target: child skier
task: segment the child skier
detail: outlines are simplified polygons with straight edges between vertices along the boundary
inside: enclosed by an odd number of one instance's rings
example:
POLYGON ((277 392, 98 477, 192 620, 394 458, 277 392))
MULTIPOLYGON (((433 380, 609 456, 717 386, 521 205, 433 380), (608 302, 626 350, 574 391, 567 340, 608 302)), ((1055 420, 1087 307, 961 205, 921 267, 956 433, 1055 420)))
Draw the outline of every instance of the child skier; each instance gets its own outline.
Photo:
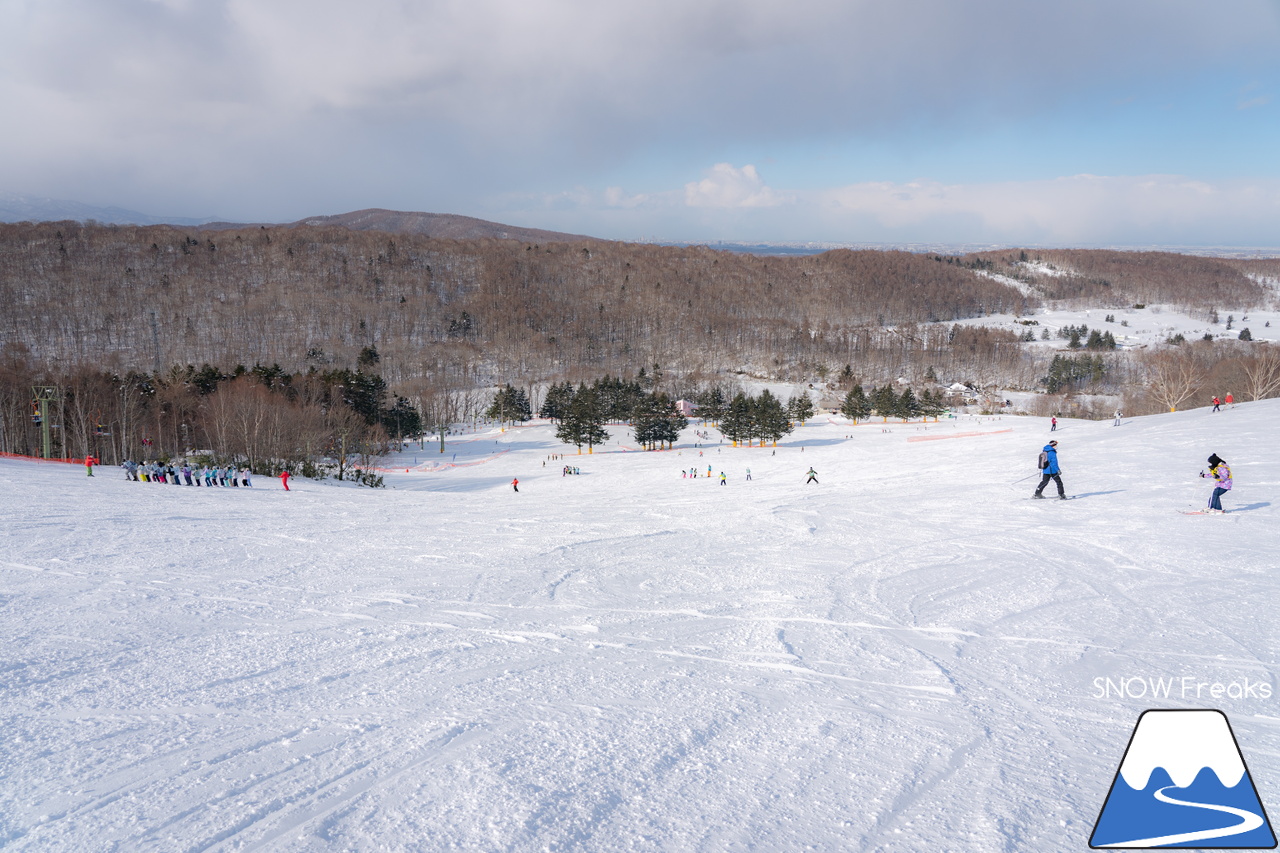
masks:
POLYGON ((1039 468, 1042 474, 1042 480, 1032 496, 1036 499, 1043 499, 1043 491, 1051 479, 1056 483, 1059 499, 1065 500, 1066 496, 1056 452, 1057 441, 1050 441, 1043 449, 1039 459, 1039 468))
POLYGON ((806 481, 806 485, 811 482, 818 483, 816 472, 814 468, 810 467, 807 472, 808 478, 806 481))
POLYGON ((1225 512, 1220 504, 1220 497, 1233 487, 1233 481, 1229 466, 1216 453, 1208 457, 1209 468, 1207 472, 1202 470, 1199 475, 1203 478, 1209 478, 1215 480, 1215 488, 1210 497, 1207 512, 1220 514, 1225 512))

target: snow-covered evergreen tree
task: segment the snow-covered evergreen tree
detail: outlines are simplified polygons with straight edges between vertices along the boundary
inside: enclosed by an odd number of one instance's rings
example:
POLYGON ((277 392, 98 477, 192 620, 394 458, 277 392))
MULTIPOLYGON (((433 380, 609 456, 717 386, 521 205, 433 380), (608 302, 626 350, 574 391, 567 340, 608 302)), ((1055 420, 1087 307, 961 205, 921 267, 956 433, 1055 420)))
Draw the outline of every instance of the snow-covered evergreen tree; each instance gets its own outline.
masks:
POLYGON ((729 404, 720 421, 720 431, 736 445, 741 442, 750 439, 754 422, 751 402, 743 392, 739 392, 729 404))
POLYGON ((530 420, 532 416, 530 404, 526 393, 521 389, 517 389, 508 384, 496 392, 492 403, 485 413, 485 417, 503 423, 524 422, 530 420))
POLYGON ((575 393, 556 431, 556 435, 560 440, 577 446, 580 452, 583 445, 588 447, 589 453, 595 445, 608 440, 609 434, 604 428, 605 416, 599 400, 599 395, 595 388, 589 388, 582 384, 575 393))
POLYGON ((765 388, 754 402, 752 409, 754 423, 752 433, 761 440, 762 444, 767 441, 776 445, 777 441, 792 431, 793 427, 781 402, 765 388))
POLYGON ((813 417, 815 413, 815 408, 807 392, 802 391, 799 395, 791 398, 788 402, 786 411, 791 419, 802 423, 813 417))
POLYGON ((846 395, 841 407, 841 413, 850 418, 856 423, 860 420, 864 420, 871 414, 872 406, 861 385, 856 385, 846 395))
POLYGON ((557 421, 561 419, 573 399, 574 391, 573 387, 567 380, 560 384, 554 384, 549 388, 539 412, 539 417, 557 421))

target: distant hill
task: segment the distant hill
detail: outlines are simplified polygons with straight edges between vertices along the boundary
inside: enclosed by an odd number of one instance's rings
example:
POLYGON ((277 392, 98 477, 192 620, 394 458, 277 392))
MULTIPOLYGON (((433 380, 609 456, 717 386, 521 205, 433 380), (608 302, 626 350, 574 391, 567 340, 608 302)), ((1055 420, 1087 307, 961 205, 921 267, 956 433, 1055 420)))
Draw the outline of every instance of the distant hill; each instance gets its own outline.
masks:
POLYGON ((28 196, 0 190, 0 222, 33 222, 72 221, 85 222, 94 221, 106 224, 127 225, 157 225, 166 224, 184 226, 197 226, 209 221, 213 218, 158 217, 118 207, 99 207, 75 201, 28 196))
POLYGON ((376 231, 420 235, 432 238, 466 240, 492 238, 539 242, 574 242, 598 238, 537 229, 512 226, 460 215, 368 209, 340 214, 308 217, 293 223, 239 223, 218 221, 216 217, 196 218, 156 216, 118 207, 99 207, 75 201, 28 196, 0 190, 0 223, 73 221, 121 225, 168 225, 215 230, 228 230, 260 225, 276 227, 304 226, 341 227, 356 231, 376 231))
MULTIPOLYGON (((598 239, 591 237, 537 229, 512 226, 460 215, 397 211, 382 209, 367 209, 341 214, 309 217, 290 224, 294 226, 341 227, 356 231, 380 231, 392 233, 419 235, 436 239, 466 240, 492 238, 539 242, 573 242, 598 239)), ((208 223, 203 228, 222 230, 247 227, 243 224, 227 223, 208 223)))

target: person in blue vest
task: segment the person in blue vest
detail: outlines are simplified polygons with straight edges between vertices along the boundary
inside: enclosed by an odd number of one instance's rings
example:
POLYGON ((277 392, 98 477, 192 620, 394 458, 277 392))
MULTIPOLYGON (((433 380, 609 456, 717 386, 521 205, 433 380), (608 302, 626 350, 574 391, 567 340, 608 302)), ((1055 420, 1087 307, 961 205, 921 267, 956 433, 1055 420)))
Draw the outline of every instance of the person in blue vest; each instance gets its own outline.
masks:
POLYGON ((1033 494, 1034 499, 1044 499, 1043 491, 1051 480, 1056 483, 1059 499, 1066 499, 1065 491, 1061 476, 1056 449, 1058 441, 1050 441, 1043 449, 1039 459, 1039 468, 1042 474, 1041 482, 1033 494))

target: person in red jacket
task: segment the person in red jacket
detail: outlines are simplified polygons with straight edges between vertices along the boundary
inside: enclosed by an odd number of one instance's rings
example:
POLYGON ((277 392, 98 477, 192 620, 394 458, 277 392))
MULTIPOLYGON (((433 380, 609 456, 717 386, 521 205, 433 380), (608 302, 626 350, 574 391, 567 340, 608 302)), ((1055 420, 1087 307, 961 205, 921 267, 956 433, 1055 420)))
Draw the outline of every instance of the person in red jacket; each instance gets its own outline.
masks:
POLYGON ((283 470, 279 476, 281 480, 285 491, 290 491, 288 483, 290 474, 287 470, 283 470))
POLYGON ((514 492, 518 492, 518 480, 517 478, 513 478, 512 484, 514 492))
POLYGON ((1219 397, 1215 396, 1212 399, 1212 403, 1213 407, 1212 412, 1219 412, 1221 403, 1219 397))
POLYGON ((93 477, 93 466, 98 461, 89 454, 84 460, 88 477, 93 477))

